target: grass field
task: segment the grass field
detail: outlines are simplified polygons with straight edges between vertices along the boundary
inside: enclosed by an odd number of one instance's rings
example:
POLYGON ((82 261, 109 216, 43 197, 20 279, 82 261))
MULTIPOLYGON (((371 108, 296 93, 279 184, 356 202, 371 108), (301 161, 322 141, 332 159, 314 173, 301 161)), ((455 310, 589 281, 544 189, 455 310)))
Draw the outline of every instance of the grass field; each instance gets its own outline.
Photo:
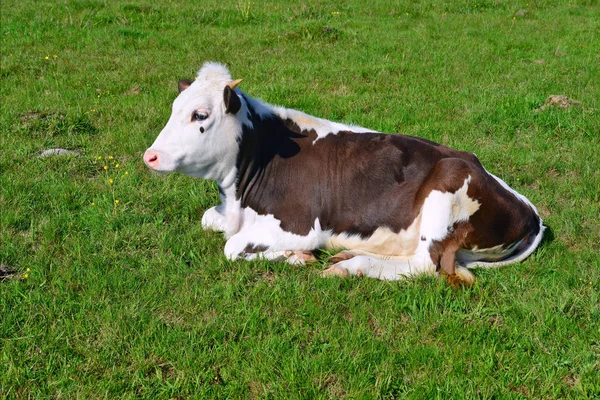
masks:
POLYGON ((17 398, 166 398, 410 398, 414 399, 487 398, 600 398, 600 8, 598 1, 502 0, 412 1, 357 1, 264 2, 90 0, 68 1, 1 0, 0 5, 0 264, 13 273, 0 282, 0 398, 17 398), (524 263, 495 270, 475 270, 477 281, 473 288, 457 290, 432 277, 392 283, 363 279, 321 279, 323 265, 296 267, 274 262, 231 262, 223 256, 224 238, 199 226, 203 211, 219 202, 216 184, 179 175, 159 176, 148 172, 140 157, 168 120, 178 78, 192 77, 206 59, 226 63, 249 95, 326 118, 385 131, 416 135, 477 154, 486 167, 536 204, 548 228, 542 247, 524 263), (568 108, 542 107, 549 95, 564 95, 581 102, 568 108), (39 157, 41 151, 56 147, 76 150, 80 155, 39 157))

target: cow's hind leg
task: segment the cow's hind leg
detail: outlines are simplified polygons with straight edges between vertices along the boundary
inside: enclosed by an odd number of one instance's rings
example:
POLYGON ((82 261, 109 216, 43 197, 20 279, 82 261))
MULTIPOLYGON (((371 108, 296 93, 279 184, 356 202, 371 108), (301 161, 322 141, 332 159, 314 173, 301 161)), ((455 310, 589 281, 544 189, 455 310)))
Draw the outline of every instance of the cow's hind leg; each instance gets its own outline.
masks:
POLYGON ((384 280, 398 280, 425 274, 435 274, 435 266, 428 257, 414 257, 410 259, 399 259, 389 260, 381 259, 371 256, 358 255, 346 260, 338 262, 322 272, 322 276, 340 276, 345 277, 350 275, 357 276, 362 276, 384 280))
POLYGON ((332 256, 328 259, 328 262, 333 264, 338 263, 342 261, 348 260, 358 255, 359 255, 352 251, 348 250, 343 250, 332 256))
POLYGON ((464 286, 469 286, 473 285, 475 278, 473 274, 467 269, 456 264, 456 253, 459 247, 460 238, 462 234, 458 228, 454 234, 450 236, 447 240, 440 242, 433 242, 429 249, 430 256, 436 266, 436 270, 440 276, 446 279, 448 283, 455 287, 464 286))
POLYGON ((423 198, 422 217, 420 231, 420 242, 417 249, 417 254, 428 254, 440 275, 445 276, 449 283, 455 286, 466 285, 472 285, 474 281, 474 276, 464 268, 456 266, 456 252, 465 246, 467 237, 474 229, 469 219, 479 209, 480 203, 471 192, 471 180, 479 178, 479 172, 470 162, 460 159, 443 159, 436 165, 417 196, 423 198))

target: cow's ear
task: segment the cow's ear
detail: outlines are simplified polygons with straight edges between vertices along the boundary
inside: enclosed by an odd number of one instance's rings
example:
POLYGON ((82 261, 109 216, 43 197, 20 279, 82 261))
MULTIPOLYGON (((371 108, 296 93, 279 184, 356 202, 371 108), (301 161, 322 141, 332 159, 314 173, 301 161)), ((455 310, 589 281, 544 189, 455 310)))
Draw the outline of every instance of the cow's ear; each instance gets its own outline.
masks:
POLYGON ((236 114, 240 110, 241 106, 241 100, 232 88, 228 85, 226 85, 223 93, 225 106, 226 108, 226 113, 236 114))
POLYGON ((180 79, 178 83, 178 90, 180 93, 189 87, 192 83, 193 82, 187 79, 180 79))

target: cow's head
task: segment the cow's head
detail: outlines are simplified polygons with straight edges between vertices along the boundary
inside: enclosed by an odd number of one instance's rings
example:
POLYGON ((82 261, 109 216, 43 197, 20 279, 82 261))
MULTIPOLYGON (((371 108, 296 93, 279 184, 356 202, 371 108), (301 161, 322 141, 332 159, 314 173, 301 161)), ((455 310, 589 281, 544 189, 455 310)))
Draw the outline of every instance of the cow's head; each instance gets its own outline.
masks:
POLYGON ((173 103, 171 117, 153 144, 145 153, 143 159, 147 166, 153 170, 161 172, 179 172, 187 175, 218 180, 224 179, 235 166, 238 146, 237 141, 241 134, 242 126, 237 114, 245 105, 234 88, 241 80, 233 81, 227 68, 218 63, 205 63, 194 82, 183 80, 179 82, 179 95, 173 103))

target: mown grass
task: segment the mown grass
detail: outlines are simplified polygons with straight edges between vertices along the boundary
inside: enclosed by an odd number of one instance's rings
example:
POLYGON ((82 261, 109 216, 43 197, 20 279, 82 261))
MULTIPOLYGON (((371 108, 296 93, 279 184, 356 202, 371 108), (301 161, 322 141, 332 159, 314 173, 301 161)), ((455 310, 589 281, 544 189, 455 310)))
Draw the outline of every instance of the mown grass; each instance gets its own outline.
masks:
POLYGON ((67 1, 1 1, 0 118, 0 263, 17 273, 0 283, 0 396, 7 398, 595 398, 600 397, 600 157, 600 9, 597 1, 543 1, 369 2, 261 2, 67 1), (178 78, 191 77, 206 59, 225 62, 250 95, 316 115, 381 130, 416 135, 477 153, 484 165, 534 202, 549 228, 541 250, 521 264, 497 270, 478 270, 475 287, 456 291, 432 277, 393 283, 362 279, 320 279, 318 266, 300 268, 272 262, 230 262, 222 254, 224 241, 220 234, 202 231, 199 222, 203 211, 219 201, 215 184, 176 175, 162 177, 148 173, 140 158, 167 120, 178 78), (550 108, 537 111, 552 94, 562 94, 582 102, 568 109, 550 108), (77 150, 81 155, 39 158, 40 151, 54 147, 77 150))

